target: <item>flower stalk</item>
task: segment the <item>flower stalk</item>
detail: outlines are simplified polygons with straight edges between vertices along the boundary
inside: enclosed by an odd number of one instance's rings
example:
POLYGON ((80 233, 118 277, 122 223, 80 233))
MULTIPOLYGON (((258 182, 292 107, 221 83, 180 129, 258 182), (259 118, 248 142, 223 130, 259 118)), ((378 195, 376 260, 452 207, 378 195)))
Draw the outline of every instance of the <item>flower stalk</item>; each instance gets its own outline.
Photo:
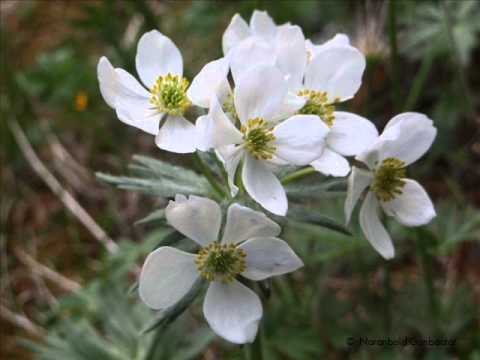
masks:
POLYGON ((400 97, 400 93, 398 71, 398 57, 397 34, 396 5, 396 0, 390 0, 388 10, 388 28, 390 48, 391 75, 392 85, 392 98, 395 109, 398 110, 399 108, 400 97))
POLYGON ((312 167, 305 167, 305 168, 298 170, 287 175, 281 181, 283 185, 286 185, 292 182, 298 181, 299 180, 306 176, 316 172, 316 170, 312 167))
POLYGON ((194 163, 197 168, 205 177, 220 200, 226 197, 226 193, 224 191, 218 183, 213 174, 209 168, 203 161, 200 157, 196 151, 193 155, 193 159, 194 163))
MULTIPOLYGON (((420 260, 423 272, 423 276, 426 294, 428 301, 428 308, 433 334, 439 334, 440 330, 438 324, 439 314, 440 316, 439 306, 435 292, 432 269, 432 257, 429 251, 428 243, 427 245, 426 241, 431 237, 427 236, 420 236, 416 235, 416 243, 419 260, 420 260)), ((420 232, 416 234, 426 234, 422 231, 418 231, 420 232)))

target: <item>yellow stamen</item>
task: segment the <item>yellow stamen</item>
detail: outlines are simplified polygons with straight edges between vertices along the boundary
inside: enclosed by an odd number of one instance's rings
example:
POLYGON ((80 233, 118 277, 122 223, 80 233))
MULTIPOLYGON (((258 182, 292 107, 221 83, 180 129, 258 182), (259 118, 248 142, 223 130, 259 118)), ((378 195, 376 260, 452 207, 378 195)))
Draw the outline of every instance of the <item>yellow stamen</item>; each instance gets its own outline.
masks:
POLYGON ((297 94, 307 98, 307 102, 299 112, 300 114, 315 115, 319 116, 330 128, 334 125, 335 119, 334 113, 335 109, 334 103, 330 103, 328 100, 328 96, 326 92, 310 90, 302 90, 297 94))
POLYGON ((273 130, 269 124, 263 119, 259 118, 249 119, 246 125, 241 126, 240 130, 243 134, 246 149, 257 159, 266 160, 272 159, 273 155, 277 148, 271 143, 276 139, 273 134, 273 130))
POLYGON ((371 189, 381 201, 387 202, 390 201, 402 193, 402 189, 405 185, 405 181, 404 179, 406 175, 405 162, 402 161, 396 158, 388 158, 383 160, 381 165, 375 172, 373 183, 371 189))
POLYGON ((151 90, 151 95, 150 102, 158 112, 165 113, 176 116, 183 115, 191 105, 191 102, 186 94, 189 84, 188 80, 178 75, 169 74, 165 76, 159 76, 151 90))
POLYGON ((246 267, 246 253, 234 244, 222 244, 218 242, 214 242, 201 250, 197 255, 195 261, 199 272, 202 277, 209 281, 216 281, 229 282, 233 281, 235 277, 245 271, 246 267))

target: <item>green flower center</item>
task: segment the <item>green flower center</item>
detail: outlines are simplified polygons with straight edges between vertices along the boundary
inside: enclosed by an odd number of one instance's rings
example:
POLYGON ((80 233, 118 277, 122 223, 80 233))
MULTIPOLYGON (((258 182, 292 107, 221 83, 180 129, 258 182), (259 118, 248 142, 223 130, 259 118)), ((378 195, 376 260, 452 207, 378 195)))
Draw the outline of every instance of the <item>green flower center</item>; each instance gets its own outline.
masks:
POLYGON ((150 102, 158 112, 165 113, 176 116, 183 115, 186 111, 191 106, 191 102, 186 94, 189 84, 188 80, 178 75, 169 74, 165 76, 159 76, 151 90, 151 95, 150 102))
POLYGON ((195 261, 199 272, 202 277, 209 281, 214 281, 231 282, 238 275, 245 271, 246 265, 245 261, 246 253, 240 248, 233 244, 221 244, 218 242, 214 242, 201 250, 197 255, 195 261))
POLYGON ((297 94, 307 98, 307 102, 299 112, 300 114, 311 115, 316 115, 320 117, 326 124, 330 128, 334 125, 335 119, 334 113, 335 109, 334 105, 328 101, 328 96, 326 92, 317 91, 309 90, 302 90, 297 94))
POLYGON ((396 158, 386 158, 382 163, 379 168, 375 171, 373 183, 371 189, 379 199, 385 202, 390 201, 402 193, 402 189, 405 185, 405 181, 404 179, 406 175, 405 162, 402 161, 396 158))
POLYGON ((257 159, 267 160, 272 158, 277 148, 271 143, 276 139, 274 135, 271 126, 263 119, 259 118, 249 119, 246 125, 241 126, 240 130, 243 134, 245 146, 252 155, 257 159))

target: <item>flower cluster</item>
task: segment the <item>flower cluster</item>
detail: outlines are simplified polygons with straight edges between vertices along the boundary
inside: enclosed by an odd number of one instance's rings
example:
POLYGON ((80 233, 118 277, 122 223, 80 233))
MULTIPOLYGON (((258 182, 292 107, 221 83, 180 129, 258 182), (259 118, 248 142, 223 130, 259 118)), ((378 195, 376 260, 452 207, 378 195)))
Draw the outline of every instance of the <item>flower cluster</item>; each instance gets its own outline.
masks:
MULTIPOLYGON (((289 208, 286 193, 277 175, 279 169, 308 166, 325 175, 339 177, 349 176, 345 212, 347 224, 357 201, 365 194, 359 217, 364 235, 383 257, 392 258, 394 253, 392 242, 379 217, 379 208, 406 226, 416 226, 428 223, 436 214, 427 194, 417 182, 406 178, 406 166, 420 158, 430 147, 436 135, 432 121, 422 114, 404 113, 393 117, 380 136, 374 124, 360 115, 338 110, 339 103, 353 98, 359 89, 366 64, 364 55, 351 45, 347 35, 339 34, 319 46, 305 38, 301 28, 291 23, 276 25, 266 12, 254 11, 249 24, 236 14, 222 36, 223 57, 206 64, 190 83, 183 75, 183 60, 180 52, 171 40, 156 30, 144 34, 137 45, 136 68, 143 86, 125 70, 115 67, 103 56, 98 63, 98 77, 102 95, 121 121, 155 136, 155 143, 161 149, 176 153, 213 152, 224 166, 232 199, 236 198, 240 185, 257 204, 275 215, 285 216, 289 208), (204 110, 194 123, 186 118, 192 107, 204 110)), ((153 309, 168 309, 185 296, 199 278, 210 282, 202 309, 208 323, 217 334, 234 343, 252 342, 255 337, 262 312, 261 302, 254 292, 237 280, 238 276, 257 281, 294 271, 303 265, 285 241, 278 238, 281 228, 262 213, 235 203, 229 206, 223 232, 221 207, 215 202, 206 198, 179 195, 165 208, 168 224, 202 247, 195 256, 171 247, 161 247, 147 257, 140 278, 140 297, 153 309)))

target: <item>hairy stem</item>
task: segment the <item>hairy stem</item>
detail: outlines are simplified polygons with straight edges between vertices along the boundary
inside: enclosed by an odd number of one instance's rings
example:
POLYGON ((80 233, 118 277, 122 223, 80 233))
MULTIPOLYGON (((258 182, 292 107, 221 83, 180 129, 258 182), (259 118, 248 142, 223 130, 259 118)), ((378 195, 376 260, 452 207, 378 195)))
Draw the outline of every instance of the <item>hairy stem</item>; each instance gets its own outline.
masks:
POLYGON ((391 67, 392 93, 392 100, 396 111, 399 109, 400 95, 400 91, 398 73, 398 58, 397 35, 397 29, 396 6, 396 0, 389 0, 388 25, 388 31, 389 35, 391 67))
POLYGON ((224 191, 218 183, 210 169, 205 164, 200 157, 196 151, 193 155, 193 160, 195 165, 201 173, 205 176, 215 193, 222 199, 226 197, 226 195, 224 191))
POLYGON ((445 0, 441 2, 444 15, 444 19, 445 27, 449 43, 452 53, 454 62, 454 66, 457 71, 457 73, 460 85, 464 94, 464 101, 470 117, 474 120, 476 118, 475 113, 475 109, 472 98, 471 92, 469 88, 464 69, 461 62, 460 53, 453 31, 453 20, 452 22, 450 11, 448 7, 448 2, 445 0))
POLYGON ((285 185, 289 183, 294 182, 306 176, 315 172, 317 171, 312 167, 307 167, 305 168, 304 168, 289 174, 284 177, 283 177, 281 181, 283 185, 285 185))
MULTIPOLYGON (((428 246, 425 241, 429 240, 429 236, 416 236, 416 242, 417 248, 424 275, 424 281, 427 299, 429 304, 428 309, 432 328, 434 333, 438 335, 439 328, 438 326, 439 308, 436 296, 433 282, 432 263, 432 258, 429 252, 428 246)), ((423 235, 423 232, 419 233, 423 235)))
POLYGON ((429 74, 432 67, 435 56, 435 52, 431 49, 423 59, 419 70, 416 76, 411 89, 404 106, 404 111, 408 111, 412 110, 416 105, 429 74))
POLYGON ((391 277, 391 273, 390 264, 387 260, 384 267, 384 307, 384 330, 387 335, 391 335, 392 323, 392 317, 391 304, 392 296, 391 277))

